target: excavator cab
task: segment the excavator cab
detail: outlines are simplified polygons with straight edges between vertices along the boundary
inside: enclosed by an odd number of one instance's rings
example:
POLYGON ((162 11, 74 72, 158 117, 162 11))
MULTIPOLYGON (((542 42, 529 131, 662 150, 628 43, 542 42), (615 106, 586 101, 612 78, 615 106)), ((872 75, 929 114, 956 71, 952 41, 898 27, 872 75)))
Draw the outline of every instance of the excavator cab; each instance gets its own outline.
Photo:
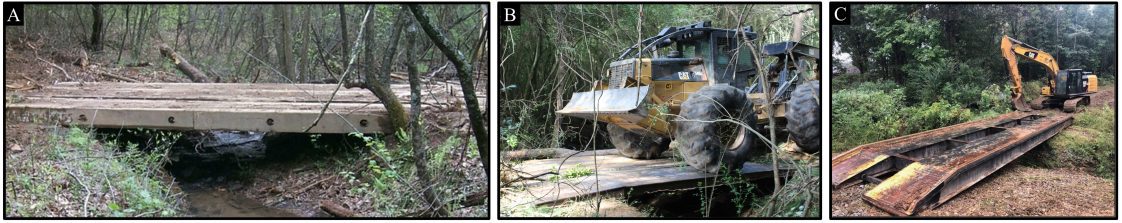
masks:
POLYGON ((1056 77, 1055 84, 1056 88, 1053 89, 1045 85, 1042 90, 1042 95, 1047 96, 1063 96, 1068 97, 1097 92, 1097 76, 1091 72, 1080 69, 1066 69, 1059 72, 1056 77))

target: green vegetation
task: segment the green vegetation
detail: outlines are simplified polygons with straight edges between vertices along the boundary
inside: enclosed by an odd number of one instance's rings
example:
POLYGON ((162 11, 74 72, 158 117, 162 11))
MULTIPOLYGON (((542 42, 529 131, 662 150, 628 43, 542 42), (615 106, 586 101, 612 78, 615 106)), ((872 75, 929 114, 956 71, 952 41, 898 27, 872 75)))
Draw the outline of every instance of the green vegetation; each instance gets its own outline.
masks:
POLYGON ((770 216, 777 217, 806 217, 821 216, 822 207, 820 201, 821 171, 818 165, 813 165, 819 161, 815 159, 813 160, 800 160, 792 161, 796 165, 789 165, 794 169, 791 170, 791 176, 785 181, 783 186, 777 193, 774 198, 764 197, 765 199, 757 199, 752 202, 752 210, 751 215, 758 217, 770 216))
POLYGON ((121 146, 111 140, 99 140, 92 132, 78 128, 69 128, 63 133, 51 133, 55 130, 42 129, 44 134, 33 134, 27 144, 22 144, 22 152, 13 152, 7 160, 7 175, 5 179, 6 205, 7 216, 45 217, 49 216, 88 217, 147 217, 178 216, 181 211, 177 205, 179 196, 172 191, 170 179, 163 171, 167 151, 181 135, 175 133, 155 132, 151 147, 131 143, 121 146))
POLYGON ((1116 122, 1115 111, 1109 107, 1093 107, 1087 109, 1083 112, 1075 115, 1075 121, 1072 126, 1046 142, 1046 147, 1040 148, 1032 154, 1030 164, 1051 168, 1082 168, 1098 176, 1111 179, 1116 177, 1117 166, 1116 162, 1117 158, 1114 130, 1116 122))
POLYGON ((579 163, 578 166, 570 169, 568 169, 561 175, 563 179, 568 179, 581 177, 590 176, 594 174, 594 171, 590 168, 582 166, 581 167, 579 163))
POLYGON ((870 83, 853 89, 847 89, 836 92, 832 95, 831 106, 831 129, 830 133, 831 145, 831 151, 838 152, 863 144, 900 135, 900 116, 898 108, 902 107, 903 91, 898 89, 886 90, 891 88, 884 83, 870 83))
POLYGON ((904 90, 890 82, 873 83, 869 82, 860 85, 853 89, 845 89, 834 92, 831 104, 833 111, 830 115, 832 120, 831 135, 831 151, 840 152, 856 146, 889 138, 932 129, 992 115, 991 112, 978 113, 953 102, 942 100, 935 101, 929 104, 906 106, 904 100, 904 90))
MULTIPOLYGON (((412 162, 417 162, 413 156, 409 134, 400 131, 391 137, 396 137, 394 144, 386 142, 387 135, 368 135, 353 133, 348 135, 361 139, 363 143, 360 147, 362 156, 356 156, 356 161, 366 162, 365 168, 357 172, 343 171, 338 173, 348 182, 348 195, 371 199, 372 210, 376 210, 378 216, 402 216, 415 211, 429 208, 420 196, 401 196, 407 194, 420 194, 423 187, 431 187, 447 208, 459 208, 469 194, 482 190, 482 188, 474 188, 471 179, 466 178, 461 172, 452 170, 450 157, 457 149, 461 149, 466 143, 458 136, 450 136, 438 145, 429 147, 428 170, 434 173, 431 185, 420 185, 416 180, 416 168, 412 162)), ((478 159, 478 154, 474 148, 468 148, 464 151, 467 156, 461 159, 472 160, 478 159)), ((475 145, 470 138, 466 145, 475 145)))
MULTIPOLYGON (((837 69, 831 78, 831 151, 837 153, 864 144, 967 121, 992 117, 1012 110, 1010 96, 1011 84, 1007 66, 1000 56, 999 41, 1002 35, 1007 35, 1053 54, 1062 69, 1081 68, 1098 74, 1100 86, 1112 86, 1116 79, 1115 8, 1108 5, 1075 5, 1053 4, 1044 5, 964 4, 862 4, 853 6, 853 25, 834 27, 831 34, 838 47, 835 55, 848 54, 850 61, 834 57, 835 63, 855 66, 860 73, 839 74, 837 69)), ((1031 153, 1027 163, 1052 168, 1064 167, 1085 169, 1102 177, 1114 178, 1117 155, 1114 142, 1114 110, 1107 107, 1091 107, 1075 115, 1076 123, 1031 153)), ((1025 100, 1030 101, 1039 97, 1046 74, 1043 66, 1022 60, 1020 64, 1025 100)))

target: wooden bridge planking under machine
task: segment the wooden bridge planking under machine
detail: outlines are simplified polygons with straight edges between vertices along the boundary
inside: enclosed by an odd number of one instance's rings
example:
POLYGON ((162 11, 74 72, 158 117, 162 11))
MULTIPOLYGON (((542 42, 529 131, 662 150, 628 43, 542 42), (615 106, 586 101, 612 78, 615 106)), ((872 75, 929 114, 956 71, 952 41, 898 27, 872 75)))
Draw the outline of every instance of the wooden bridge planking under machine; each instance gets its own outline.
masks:
MULTIPOLYGON (((528 204, 535 205, 550 205, 614 192, 629 191, 641 193, 698 188, 698 183, 704 183, 707 187, 727 184, 718 180, 719 175, 703 172, 687 165, 683 162, 672 158, 649 159, 643 160, 628 158, 620 155, 616 149, 584 151, 558 158, 526 160, 512 167, 517 176, 530 179, 515 185, 527 188, 523 193, 536 198, 528 204), (590 175, 569 178, 558 176, 568 173, 588 171, 590 175)), ((738 170, 739 179, 747 181, 770 179, 774 176, 771 165, 747 162, 738 170)), ((780 165, 777 172, 785 179, 790 176, 792 168, 780 165)))
MULTIPOLYGON (((336 88, 337 84, 278 84, 214 83, 172 83, 64 82, 33 91, 17 93, 5 100, 6 116, 9 121, 58 120, 65 125, 104 128, 143 128, 197 130, 235 130, 269 132, 302 132, 313 123, 336 88)), ((314 133, 384 132, 388 114, 383 104, 369 90, 341 88, 320 121, 307 132, 314 133)), ((452 83, 424 84, 423 107, 446 105, 463 106, 459 85, 452 83)), ((410 97, 408 85, 397 84, 390 86, 408 112, 410 108, 408 101, 410 97)), ((480 97, 480 103, 485 104, 485 97, 480 97)))

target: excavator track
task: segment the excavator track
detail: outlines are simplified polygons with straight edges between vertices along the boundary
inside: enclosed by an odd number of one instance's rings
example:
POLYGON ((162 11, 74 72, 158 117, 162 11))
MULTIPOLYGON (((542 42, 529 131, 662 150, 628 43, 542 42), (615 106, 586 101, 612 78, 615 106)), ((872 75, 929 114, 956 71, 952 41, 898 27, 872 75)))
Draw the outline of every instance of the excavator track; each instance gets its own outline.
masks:
POLYGON ((1090 104, 1090 96, 1082 96, 1080 97, 1072 98, 1064 101, 1063 106, 1063 111, 1066 112, 1070 112, 1068 113, 1074 112, 1078 110, 1078 106, 1086 106, 1090 104))
POLYGON ((963 123, 859 146, 837 156, 831 160, 831 183, 834 189, 864 183, 876 184, 863 195, 863 199, 877 207, 894 215, 908 216, 941 205, 1038 145, 1054 136, 1073 122, 1072 114, 1053 111, 1020 112, 1016 111, 993 118, 963 123))

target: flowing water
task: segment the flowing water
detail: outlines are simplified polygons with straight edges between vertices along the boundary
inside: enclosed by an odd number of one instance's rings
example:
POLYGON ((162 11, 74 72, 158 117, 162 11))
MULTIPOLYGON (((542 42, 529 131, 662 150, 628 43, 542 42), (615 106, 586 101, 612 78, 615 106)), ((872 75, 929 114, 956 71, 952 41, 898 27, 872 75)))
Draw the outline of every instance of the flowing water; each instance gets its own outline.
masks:
POLYGON ((238 192, 252 190, 240 182, 250 171, 245 171, 243 167, 259 161, 265 157, 265 146, 262 133, 227 131, 213 131, 198 137, 189 137, 184 144, 173 153, 173 164, 168 168, 179 183, 180 189, 185 195, 185 208, 188 216, 197 217, 299 217, 293 213, 266 205, 260 201, 246 197, 238 192))
POLYGON ((237 194, 229 191, 240 188, 226 188, 209 186, 193 185, 181 185, 182 191, 186 194, 185 198, 186 204, 187 215, 197 217, 299 217, 289 212, 281 209, 269 207, 258 201, 237 194))

